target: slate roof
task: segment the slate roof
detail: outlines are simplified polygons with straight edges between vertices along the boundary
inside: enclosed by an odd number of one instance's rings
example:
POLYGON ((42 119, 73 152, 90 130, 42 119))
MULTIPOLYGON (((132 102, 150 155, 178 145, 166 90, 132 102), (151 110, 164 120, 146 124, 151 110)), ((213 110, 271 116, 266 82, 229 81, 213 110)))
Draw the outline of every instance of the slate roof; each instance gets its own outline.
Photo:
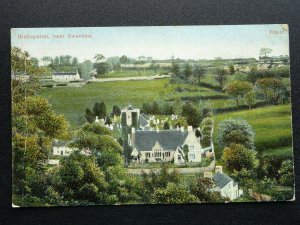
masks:
POLYGON ((145 114, 141 114, 140 117, 140 126, 145 127, 148 123, 148 122, 149 118, 148 120, 146 116, 145 118, 146 115, 145 114))
POLYGON ((151 119, 149 118, 151 117, 143 113, 141 114, 140 115, 140 116, 145 118, 147 120, 151 119))
POLYGON ((218 187, 222 189, 225 186, 230 182, 234 180, 228 176, 224 173, 217 172, 213 177, 214 178, 212 178, 215 183, 218 187))
POLYGON ((141 131, 137 130, 135 134, 135 144, 134 146, 138 148, 139 151, 152 151, 152 147, 154 146, 156 142, 159 142, 162 147, 166 150, 172 150, 176 151, 177 146, 182 146, 188 134, 187 130, 183 132, 179 130, 162 130, 158 132, 156 131, 141 131))

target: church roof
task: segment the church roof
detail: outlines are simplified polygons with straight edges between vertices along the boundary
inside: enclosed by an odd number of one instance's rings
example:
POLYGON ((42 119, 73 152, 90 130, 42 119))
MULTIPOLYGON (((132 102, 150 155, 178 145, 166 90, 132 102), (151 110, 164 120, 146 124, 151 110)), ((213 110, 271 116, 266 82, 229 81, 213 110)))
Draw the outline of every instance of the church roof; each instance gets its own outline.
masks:
POLYGON ((158 143, 166 150, 173 150, 175 151, 178 146, 182 146, 188 134, 187 130, 183 132, 179 130, 162 130, 158 132, 156 131, 141 131, 137 130, 135 134, 135 147, 137 147, 139 151, 151 151, 156 142, 160 142, 158 143))
POLYGON ((222 188, 226 186, 229 182, 233 181, 233 179, 228 176, 224 173, 217 172, 213 177, 214 178, 212 178, 216 185, 220 188, 222 188))
POLYGON ((150 122, 147 120, 150 120, 146 118, 148 117, 144 117, 148 115, 142 114, 141 114, 140 117, 140 126, 144 127, 150 122))

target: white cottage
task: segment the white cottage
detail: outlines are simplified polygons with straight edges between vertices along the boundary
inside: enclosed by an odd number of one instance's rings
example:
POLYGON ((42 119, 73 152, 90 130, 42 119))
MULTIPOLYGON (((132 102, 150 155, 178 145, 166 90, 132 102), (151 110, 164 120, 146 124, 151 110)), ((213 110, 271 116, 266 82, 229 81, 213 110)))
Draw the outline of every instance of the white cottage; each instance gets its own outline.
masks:
POLYGON ((216 186, 210 190, 213 191, 220 192, 221 196, 229 198, 231 200, 233 200, 239 197, 243 194, 243 191, 238 188, 238 184, 231 178, 227 175, 221 171, 219 171, 215 173, 215 174, 212 178, 216 186))
POLYGON ((201 148, 200 139, 196 137, 195 133, 190 125, 187 130, 182 129, 180 130, 135 130, 133 127, 131 133, 128 137, 128 142, 130 146, 132 146, 133 150, 131 154, 134 162, 138 162, 142 163, 147 162, 168 162, 174 160, 174 164, 180 164, 185 162, 185 159, 183 150, 184 146, 188 146, 188 162, 201 162, 201 148))

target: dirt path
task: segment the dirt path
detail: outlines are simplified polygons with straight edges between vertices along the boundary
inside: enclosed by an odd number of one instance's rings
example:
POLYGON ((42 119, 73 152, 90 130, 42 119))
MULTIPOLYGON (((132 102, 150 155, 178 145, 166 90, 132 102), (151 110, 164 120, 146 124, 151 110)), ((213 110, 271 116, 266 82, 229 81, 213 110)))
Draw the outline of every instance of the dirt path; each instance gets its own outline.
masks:
MULTIPOLYGON (((215 161, 216 160, 212 161, 210 165, 206 167, 202 167, 186 168, 174 168, 168 169, 171 171, 175 169, 180 173, 183 174, 194 173, 198 173, 211 172, 215 167, 215 161)), ((135 175, 141 175, 143 171, 144 172, 147 174, 148 174, 152 171, 154 171, 156 173, 160 171, 160 169, 127 169, 127 173, 135 175)))

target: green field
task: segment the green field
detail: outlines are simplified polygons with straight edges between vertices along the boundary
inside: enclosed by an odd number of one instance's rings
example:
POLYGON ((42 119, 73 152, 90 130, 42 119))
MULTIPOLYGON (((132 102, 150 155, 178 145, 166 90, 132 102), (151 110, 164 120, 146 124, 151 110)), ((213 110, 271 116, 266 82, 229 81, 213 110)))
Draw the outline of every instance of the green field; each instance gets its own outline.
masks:
POLYGON ((108 73, 107 77, 115 78, 120 77, 129 77, 146 76, 153 76, 157 74, 166 74, 170 71, 169 70, 161 68, 156 70, 156 74, 154 70, 150 69, 146 69, 140 68, 140 74, 137 69, 132 70, 126 69, 121 70, 117 71, 113 71, 110 73, 108 73))
MULTIPOLYGON (((215 126, 214 139, 216 144, 217 131, 219 123, 226 119, 233 118, 241 118, 247 121, 253 128, 255 132, 255 144, 257 151, 264 155, 266 157, 271 157, 277 155, 280 157, 292 156, 291 146, 292 146, 291 119, 291 105, 282 105, 280 106, 272 106, 250 110, 245 110, 237 112, 226 113, 220 114, 215 116, 215 126)), ((221 155, 221 151, 216 145, 216 152, 218 158, 221 155)))
MULTIPOLYGON (((107 107, 107 113, 111 112, 113 105, 117 105, 122 108, 131 103, 135 107, 141 107, 143 103, 150 103, 154 100, 162 100, 170 101, 175 97, 196 97, 202 96, 208 98, 218 97, 223 98, 227 96, 223 93, 217 92, 211 89, 183 84, 169 84, 169 79, 155 79, 157 80, 131 81, 102 82, 96 83, 89 83, 81 87, 67 87, 45 88, 41 89, 41 95, 48 99, 53 106, 57 113, 63 114, 70 123, 72 128, 75 128, 85 113, 85 109, 93 107, 94 103, 104 101, 107 107), (179 86, 183 91, 178 91, 179 86)), ((213 107, 226 107, 235 105, 233 99, 212 99, 210 101, 213 107)), ((195 98, 194 104, 198 106, 199 99, 195 98)))

